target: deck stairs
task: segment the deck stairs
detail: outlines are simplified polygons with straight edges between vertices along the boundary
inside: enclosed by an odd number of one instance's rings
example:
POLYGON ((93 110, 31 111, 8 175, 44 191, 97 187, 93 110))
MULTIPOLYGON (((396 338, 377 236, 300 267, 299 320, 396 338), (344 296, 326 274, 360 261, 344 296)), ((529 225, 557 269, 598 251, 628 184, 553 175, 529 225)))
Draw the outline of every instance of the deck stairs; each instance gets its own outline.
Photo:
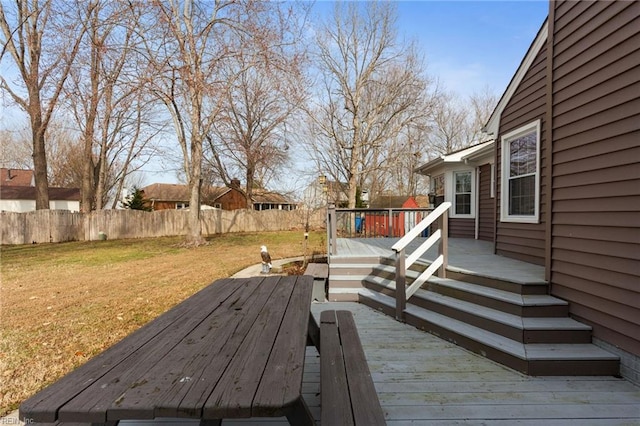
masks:
MULTIPOLYGON (((591 343, 591 327, 570 318, 568 302, 549 295, 548 285, 544 283, 525 283, 492 278, 458 270, 450 267, 447 271, 447 278, 431 277, 407 302, 404 320, 409 324, 438 336, 520 372, 534 376, 619 375, 619 358, 591 343)), ((351 258, 347 261, 333 261, 330 265, 330 287, 339 290, 356 289, 351 295, 362 303, 395 317, 395 268, 393 259, 369 257, 365 258, 351 258)), ((428 263, 418 261, 407 273, 407 286, 427 267, 428 263)), ((348 300, 335 293, 331 300, 348 300)))

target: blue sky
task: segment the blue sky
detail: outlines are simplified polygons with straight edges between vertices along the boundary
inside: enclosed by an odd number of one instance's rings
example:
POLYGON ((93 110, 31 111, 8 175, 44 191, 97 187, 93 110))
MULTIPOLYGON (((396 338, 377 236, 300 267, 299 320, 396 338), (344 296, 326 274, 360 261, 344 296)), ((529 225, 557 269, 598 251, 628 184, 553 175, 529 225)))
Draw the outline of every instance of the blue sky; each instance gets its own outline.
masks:
MULTIPOLYGON (((446 89, 453 91, 464 97, 488 87, 499 96, 503 93, 545 19, 548 12, 548 0, 495 1, 475 1, 463 0, 429 1, 397 1, 399 34, 407 39, 416 39, 425 56, 427 71, 432 77, 437 77, 446 89)), ((315 12, 321 15, 332 11, 333 1, 320 1, 314 5, 315 12)))
MULTIPOLYGON (((399 34, 408 39, 415 39, 425 55, 428 74, 437 79, 445 89, 455 92, 463 98, 487 87, 499 97, 504 91, 546 17, 548 10, 548 0, 494 1, 473 1, 463 0, 429 1, 397 1, 399 34)), ((175 173, 159 172, 165 168, 157 165, 148 165, 145 182, 176 182, 175 173)), ((331 1, 319 0, 314 6, 314 14, 323 15, 332 11, 333 5, 331 1)), ((7 110, 3 111, 4 103, 0 98, 0 127, 6 127, 15 120, 7 110)), ((0 71, 6 71, 4 65, 0 71)))

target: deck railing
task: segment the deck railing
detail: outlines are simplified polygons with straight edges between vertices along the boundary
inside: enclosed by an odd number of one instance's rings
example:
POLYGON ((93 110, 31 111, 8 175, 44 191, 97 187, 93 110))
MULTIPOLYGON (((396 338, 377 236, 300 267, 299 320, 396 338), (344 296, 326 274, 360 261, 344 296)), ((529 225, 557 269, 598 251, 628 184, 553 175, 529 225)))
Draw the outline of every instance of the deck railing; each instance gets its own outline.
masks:
MULTIPOLYGON (((336 254, 336 244, 337 238, 374 238, 383 237, 390 238, 394 237, 398 238, 402 237, 421 222, 434 209, 420 208, 394 208, 380 209, 358 208, 354 209, 340 208, 330 205, 328 209, 327 228, 330 254, 336 254)), ((427 236, 429 230, 425 228, 420 235, 427 236)))
POLYGON ((451 206, 451 202, 445 202, 438 207, 397 242, 392 247, 396 254, 396 293, 396 319, 404 321, 404 311, 406 307, 406 302, 436 271, 440 277, 445 277, 448 260, 448 211, 451 206), (438 256, 425 271, 420 274, 408 288, 406 285, 406 274, 411 265, 437 242, 439 243, 438 256), (428 237, 420 246, 407 256, 406 251, 408 245, 424 232, 430 225, 437 221, 439 228, 428 237))

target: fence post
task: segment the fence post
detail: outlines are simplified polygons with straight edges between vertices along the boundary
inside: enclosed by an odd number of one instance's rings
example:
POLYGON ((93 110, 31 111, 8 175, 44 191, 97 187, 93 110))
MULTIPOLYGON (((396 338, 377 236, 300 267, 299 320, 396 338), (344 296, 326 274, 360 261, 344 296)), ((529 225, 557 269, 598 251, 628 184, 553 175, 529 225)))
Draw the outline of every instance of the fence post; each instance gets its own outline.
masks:
POLYGON ((327 226, 329 249, 329 253, 333 255, 337 255, 337 229, 336 208, 335 204, 332 203, 327 206, 327 226))
POLYGON ((400 251, 396 251, 396 257, 395 261, 396 271, 396 289, 395 293, 396 299, 396 319, 399 321, 405 322, 405 316, 404 312, 406 307, 406 277, 405 254, 405 249, 401 249, 400 251))

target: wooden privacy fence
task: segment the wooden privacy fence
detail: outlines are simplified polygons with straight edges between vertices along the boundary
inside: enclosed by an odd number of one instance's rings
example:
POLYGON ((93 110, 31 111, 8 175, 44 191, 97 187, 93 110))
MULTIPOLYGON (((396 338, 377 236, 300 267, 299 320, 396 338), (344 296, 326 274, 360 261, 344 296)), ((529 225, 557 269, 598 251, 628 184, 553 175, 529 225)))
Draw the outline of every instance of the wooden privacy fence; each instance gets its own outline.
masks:
MULTIPOLYGON (((0 212, 0 244, 23 244, 72 241, 99 240, 102 234, 109 239, 141 238, 186 235, 187 230, 188 210, 166 210, 151 212, 128 210, 104 210, 87 213, 75 213, 59 210, 39 210, 26 213, 0 212)), ((203 235, 242 232, 281 231, 305 227, 307 216, 311 228, 324 227, 326 211, 318 211, 313 214, 300 210, 287 211, 281 210, 254 211, 250 210, 235 210, 231 211, 215 209, 201 211, 201 223, 203 235)))

